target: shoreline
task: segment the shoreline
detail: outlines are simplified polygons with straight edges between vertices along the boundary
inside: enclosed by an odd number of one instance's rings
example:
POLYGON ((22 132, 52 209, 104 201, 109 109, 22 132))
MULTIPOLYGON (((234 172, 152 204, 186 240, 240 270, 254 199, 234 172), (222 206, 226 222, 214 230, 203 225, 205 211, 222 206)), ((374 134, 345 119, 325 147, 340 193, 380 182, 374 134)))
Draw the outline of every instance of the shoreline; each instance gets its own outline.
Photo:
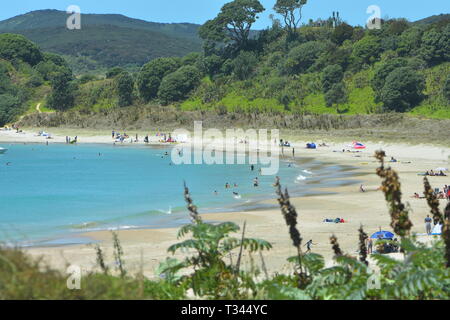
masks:
MULTIPOLYGON (((179 214, 179 209, 177 215, 167 219, 159 217, 158 221, 163 224, 155 223, 145 224, 141 225, 137 224, 131 225, 127 224, 116 226, 101 225, 97 226, 97 222, 89 223, 85 226, 78 225, 64 234, 45 237, 15 243, 7 244, 26 249, 38 249, 64 247, 90 244, 98 242, 89 235, 100 232, 144 230, 177 229, 184 225, 188 219, 179 214), (95 226, 87 226, 93 223, 95 226)), ((337 165, 330 162, 325 163, 314 158, 307 158, 295 159, 296 165, 303 168, 305 164, 314 165, 314 170, 315 174, 308 178, 314 178, 306 183, 311 188, 300 187, 290 189, 290 196, 294 198, 319 196, 325 194, 333 195, 338 191, 331 189, 333 184, 337 183, 341 186, 353 186, 361 182, 358 178, 358 174, 354 173, 357 168, 353 166, 343 165, 339 165, 339 170, 335 177, 327 177, 324 172, 317 174, 317 170, 323 170, 327 165, 337 165), (320 185, 313 179, 326 179, 325 185, 320 185)), ((278 204, 274 202, 274 194, 270 193, 265 193, 256 196, 251 199, 241 203, 230 202, 224 203, 219 207, 200 207, 199 210, 201 215, 209 215, 212 217, 206 222, 215 223, 214 215, 232 214, 238 212, 245 213, 278 210, 278 204)), ((294 161, 285 159, 281 163, 285 165, 294 161)), ((184 214, 185 209, 184 205, 182 211, 184 214)), ((298 171, 294 174, 296 175, 301 171, 298 171)), ((139 147, 130 145, 129 147, 139 147)), ((151 145, 147 147, 155 147, 151 145)))
MULTIPOLYGON (((403 201, 411 206, 410 217, 414 225, 412 231, 418 233, 424 233, 423 218, 430 212, 425 200, 411 198, 413 192, 423 192, 423 178, 417 173, 443 166, 449 167, 450 148, 427 145, 413 145, 401 143, 365 142, 368 148, 360 153, 342 152, 343 143, 326 141, 330 146, 308 151, 300 134, 297 140, 292 139, 291 145, 295 148, 297 157, 305 157, 318 159, 328 165, 336 164, 356 167, 352 176, 346 179, 361 180, 367 192, 362 193, 356 184, 316 189, 325 193, 312 196, 290 198, 299 215, 299 229, 303 239, 303 244, 311 238, 316 245, 312 247, 312 252, 322 254, 328 264, 332 262, 332 251, 328 240, 332 233, 336 235, 343 251, 356 256, 358 241, 358 228, 362 225, 369 236, 380 228, 390 230, 390 218, 383 194, 377 190, 381 181, 374 171, 379 166, 373 157, 374 151, 381 148, 386 151, 388 157, 394 156, 399 162, 389 164, 399 173, 403 195, 403 201), (342 224, 324 223, 323 219, 340 217, 348 221, 342 224), (324 194, 329 191, 334 193, 324 194)), ((290 269, 286 259, 296 253, 290 241, 287 228, 279 209, 270 209, 206 214, 200 214, 204 219, 210 221, 233 221, 241 226, 247 221, 247 236, 265 239, 273 244, 273 250, 263 253, 268 272, 283 272, 290 269)), ((131 273, 142 268, 147 277, 155 277, 154 271, 160 262, 171 255, 166 251, 169 246, 177 242, 177 228, 162 228, 160 229, 143 229, 123 230, 117 231, 125 253, 124 258, 131 273)), ((55 247, 26 248, 25 251, 36 257, 43 257, 50 266, 64 271, 68 264, 77 264, 87 271, 96 270, 96 259, 94 247, 90 245, 71 245, 55 247)), ((80 234, 95 240, 104 249, 106 261, 114 268, 112 240, 110 231, 96 231, 80 234)), ((428 177, 432 186, 438 188, 450 183, 450 177, 428 177)), ((277 205, 276 199, 261 200, 261 204, 277 205)), ((81 135, 83 143, 100 143, 92 138, 86 139, 81 135)), ((250 257, 244 257, 245 265, 250 268, 251 261, 250 257)), ((0 142, 4 143, 3 134, 0 130, 0 142)), ((260 259, 255 259, 255 265, 260 266, 260 259)), ((441 200, 441 208, 446 204, 446 200, 441 200)), ((175 257, 180 259, 184 256, 176 253, 175 257)), ((102 137, 111 141, 110 137, 102 137)), ((286 154, 292 155, 288 150, 286 154)))

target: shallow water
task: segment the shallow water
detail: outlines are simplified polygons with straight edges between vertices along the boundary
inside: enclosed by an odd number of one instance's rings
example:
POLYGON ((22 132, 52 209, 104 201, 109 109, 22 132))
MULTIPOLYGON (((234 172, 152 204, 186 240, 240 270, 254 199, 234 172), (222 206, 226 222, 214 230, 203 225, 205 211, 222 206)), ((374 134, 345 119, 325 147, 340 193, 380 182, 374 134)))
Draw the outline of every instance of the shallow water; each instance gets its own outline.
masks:
MULTIPOLYGON (((76 236, 81 232, 110 229, 123 229, 149 227, 156 228, 177 226, 189 222, 183 197, 183 181, 187 183, 195 203, 201 212, 252 210, 265 207, 258 201, 275 197, 273 188, 274 176, 259 176, 260 188, 253 187, 253 180, 258 174, 258 166, 252 172, 249 165, 170 165, 170 157, 164 155, 171 152, 171 148, 131 147, 104 145, 60 145, 13 144, 0 146, 8 149, 7 153, 0 156, 0 241, 11 242, 21 245, 54 245, 72 243, 81 243, 86 241, 76 236), (241 199, 233 198, 233 191, 240 193, 241 199), (233 187, 227 190, 224 186, 227 182, 233 187)), ((305 195, 317 193, 317 187, 331 187, 346 184, 352 173, 348 167, 322 164, 316 160, 305 159, 295 164, 281 163, 279 174, 283 185, 288 187, 292 195, 305 195)))

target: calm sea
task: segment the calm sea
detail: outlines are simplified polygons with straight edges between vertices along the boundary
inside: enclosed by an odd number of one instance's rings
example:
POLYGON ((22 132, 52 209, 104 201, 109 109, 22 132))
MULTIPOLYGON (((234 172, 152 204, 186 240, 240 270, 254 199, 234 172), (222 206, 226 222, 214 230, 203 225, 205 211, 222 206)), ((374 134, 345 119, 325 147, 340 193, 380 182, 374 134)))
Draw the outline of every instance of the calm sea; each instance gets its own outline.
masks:
MULTIPOLYGON (((196 205, 204 212, 247 210, 264 207, 259 201, 275 197, 273 188, 274 176, 259 176, 257 166, 252 172, 249 165, 170 165, 170 148, 164 148, 99 145, 73 145, 1 144, 9 150, 0 157, 0 241, 22 245, 55 245, 84 242, 88 240, 78 237, 80 233, 97 230, 137 228, 157 228, 177 226, 189 222, 183 196, 183 182, 186 181, 196 205), (260 181, 260 188, 253 187, 253 179, 258 176, 260 181), (225 189, 226 182, 231 185, 231 189, 225 189), (237 192, 241 197, 236 197, 232 192, 237 192)), ((319 193, 318 187, 331 187, 349 183, 348 179, 352 174, 350 168, 336 165, 326 165, 314 160, 306 158, 298 163, 281 162, 279 174, 283 185, 287 186, 292 194, 305 195, 319 193)))

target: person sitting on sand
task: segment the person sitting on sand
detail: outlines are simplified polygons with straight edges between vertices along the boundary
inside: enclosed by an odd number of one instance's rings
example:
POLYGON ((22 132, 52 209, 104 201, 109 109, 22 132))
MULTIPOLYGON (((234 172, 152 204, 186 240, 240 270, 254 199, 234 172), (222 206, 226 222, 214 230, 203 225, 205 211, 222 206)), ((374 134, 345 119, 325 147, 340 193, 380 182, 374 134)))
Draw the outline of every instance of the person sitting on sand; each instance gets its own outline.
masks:
POLYGON ((366 192, 366 191, 363 185, 361 183, 360 187, 360 191, 362 192, 366 192))
POLYGON ((414 198, 419 199, 420 197, 418 193, 413 193, 415 194, 411 197, 414 198))
POLYGON ((390 162, 397 162, 397 160, 393 157, 392 156, 390 162))
POLYGON ((442 170, 439 172, 439 176, 447 176, 442 170))

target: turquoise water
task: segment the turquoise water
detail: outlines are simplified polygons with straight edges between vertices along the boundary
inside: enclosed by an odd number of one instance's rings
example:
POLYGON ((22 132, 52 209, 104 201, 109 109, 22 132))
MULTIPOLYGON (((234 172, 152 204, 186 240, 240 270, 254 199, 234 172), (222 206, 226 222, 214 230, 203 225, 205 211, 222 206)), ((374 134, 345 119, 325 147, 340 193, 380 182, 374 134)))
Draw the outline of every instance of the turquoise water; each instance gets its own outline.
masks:
MULTIPOLYGON (((202 212, 251 209, 261 207, 258 201, 274 197, 273 183, 275 176, 259 176, 260 187, 253 188, 253 180, 258 174, 258 165, 253 173, 248 165, 170 165, 170 157, 164 155, 171 152, 171 148, 130 147, 103 145, 64 145, 2 144, 8 151, 0 157, 0 241, 25 245, 78 243, 84 241, 76 236, 82 232, 115 228, 121 229, 150 227, 155 228, 175 226, 189 222, 183 197, 183 180, 189 186, 193 199, 202 212), (224 187, 226 182, 239 187, 228 189, 224 187), (241 195, 240 200, 233 197, 233 190, 241 195), (217 189, 218 195, 213 194, 217 189)), ((324 165, 319 162, 308 159, 295 165, 282 162, 279 175, 292 194, 313 194, 317 186, 335 186, 347 183, 346 178, 352 174, 347 168, 333 165, 324 165)))

